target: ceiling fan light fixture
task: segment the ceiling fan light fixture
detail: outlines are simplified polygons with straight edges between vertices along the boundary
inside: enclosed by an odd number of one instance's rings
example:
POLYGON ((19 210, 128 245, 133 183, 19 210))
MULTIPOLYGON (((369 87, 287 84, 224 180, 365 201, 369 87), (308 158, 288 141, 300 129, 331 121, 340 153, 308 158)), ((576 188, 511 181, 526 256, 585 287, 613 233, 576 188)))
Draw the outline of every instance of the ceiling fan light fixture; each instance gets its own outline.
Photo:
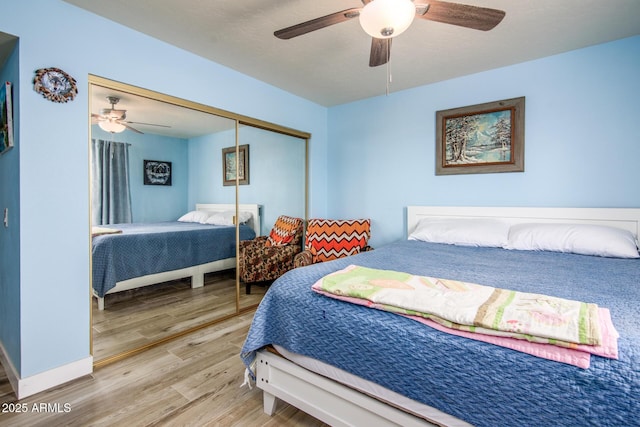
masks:
POLYGON ((366 33, 375 38, 384 39, 397 36, 404 32, 411 24, 415 16, 416 12, 415 6, 411 0, 373 0, 365 5, 361 11, 359 17, 360 24, 366 33))
POLYGON ((114 121, 108 120, 104 120, 106 121, 100 121, 98 124, 101 129, 107 132, 114 133, 118 133, 122 132, 127 128, 122 124, 118 123, 114 121))

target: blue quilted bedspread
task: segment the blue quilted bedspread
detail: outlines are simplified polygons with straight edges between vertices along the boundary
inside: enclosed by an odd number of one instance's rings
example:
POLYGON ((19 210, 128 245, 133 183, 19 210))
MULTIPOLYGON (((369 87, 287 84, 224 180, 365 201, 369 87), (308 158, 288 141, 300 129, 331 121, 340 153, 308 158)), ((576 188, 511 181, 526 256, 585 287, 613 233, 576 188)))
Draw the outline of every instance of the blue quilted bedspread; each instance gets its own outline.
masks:
POLYGON ((640 424, 640 259, 617 259, 547 252, 511 251, 495 248, 478 248, 433 244, 415 241, 401 241, 352 257, 292 270, 274 282, 258 308, 242 351, 243 362, 248 366, 254 360, 256 351, 268 344, 277 344, 291 351, 315 358, 367 379, 478 426, 627 426, 640 424), (610 309, 613 322, 619 333, 619 361, 592 355, 590 369, 584 369, 543 359, 490 344, 443 333, 401 316, 336 300, 314 293, 310 288, 317 279, 350 264, 473 282, 508 289, 539 293, 594 303, 610 309))
MULTIPOLYGON (((100 235, 92 239, 93 287, 98 296, 102 297, 120 281, 151 274, 194 266, 235 256, 235 227, 179 222, 119 224, 100 227, 122 230, 121 234, 100 235)), ((255 238, 255 232, 248 226, 240 225, 240 240, 255 238)))

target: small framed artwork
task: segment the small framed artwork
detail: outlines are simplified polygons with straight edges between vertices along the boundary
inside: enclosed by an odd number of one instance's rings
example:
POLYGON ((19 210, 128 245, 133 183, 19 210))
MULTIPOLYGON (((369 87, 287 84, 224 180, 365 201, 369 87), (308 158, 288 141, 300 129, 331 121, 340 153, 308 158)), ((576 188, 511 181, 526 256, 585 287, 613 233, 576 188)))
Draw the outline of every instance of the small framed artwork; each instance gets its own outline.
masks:
POLYGON ((238 146, 238 152, 239 156, 236 163, 236 148, 234 147, 223 148, 222 151, 223 173, 223 186, 232 186, 236 184, 236 177, 239 185, 249 185, 249 144, 238 146))
POLYGON ((524 172, 524 125, 525 97, 514 98, 436 112, 436 175, 517 172, 524 172))
POLYGON ((155 185, 172 186, 172 163, 167 161, 148 160, 144 160, 144 185, 155 185))
POLYGON ((6 82, 0 86, 0 122, 2 139, 0 142, 0 154, 4 153, 14 146, 13 135, 13 128, 11 82, 6 82))

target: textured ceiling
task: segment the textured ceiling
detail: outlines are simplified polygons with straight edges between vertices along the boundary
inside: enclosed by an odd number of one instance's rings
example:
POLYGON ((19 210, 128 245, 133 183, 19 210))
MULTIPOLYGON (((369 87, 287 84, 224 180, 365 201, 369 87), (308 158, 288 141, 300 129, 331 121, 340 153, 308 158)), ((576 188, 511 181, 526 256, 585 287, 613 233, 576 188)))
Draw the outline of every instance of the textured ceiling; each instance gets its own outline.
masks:
POLYGON ((187 139, 210 134, 221 131, 235 128, 235 121, 227 118, 217 116, 190 108, 141 96, 96 85, 91 86, 91 114, 100 115, 102 109, 112 109, 107 97, 117 97, 119 100, 114 109, 126 111, 126 119, 129 126, 143 133, 161 135, 169 137, 187 139))
MULTIPOLYGON (((370 68, 368 64, 370 37, 361 29, 357 18, 289 40, 281 40, 272 35, 275 30, 352 7, 362 7, 361 0, 179 0, 64 0, 92 12, 325 106, 331 106, 384 94, 387 80, 387 66, 370 68)), ((465 0, 460 3, 504 10, 506 17, 495 29, 485 32, 429 21, 416 19, 408 30, 393 40, 390 68, 392 77, 391 92, 423 85, 635 35, 640 34, 640 0, 465 0)))

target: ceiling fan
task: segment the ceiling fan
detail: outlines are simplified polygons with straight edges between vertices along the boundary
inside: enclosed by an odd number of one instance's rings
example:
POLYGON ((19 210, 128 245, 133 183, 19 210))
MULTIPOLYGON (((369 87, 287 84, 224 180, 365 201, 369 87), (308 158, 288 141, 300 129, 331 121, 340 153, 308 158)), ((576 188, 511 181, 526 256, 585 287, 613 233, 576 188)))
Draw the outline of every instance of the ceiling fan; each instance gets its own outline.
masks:
POLYGON ((100 110, 100 114, 92 114, 92 124, 98 124, 100 128, 108 132, 114 133, 118 133, 128 129, 136 133, 142 134, 144 133, 128 125, 131 124, 137 124, 170 128, 170 126, 156 124, 128 121, 126 119, 126 110, 119 110, 115 109, 115 105, 120 101, 120 98, 113 96, 108 96, 107 98, 112 108, 104 108, 100 110))
POLYGON ((281 39, 289 39, 358 17, 363 28, 372 38, 369 66, 374 67, 387 63, 390 57, 391 39, 405 31, 413 21, 414 17, 484 31, 490 30, 500 23, 505 15, 505 11, 481 7, 435 0, 426 0, 415 3, 411 0, 362 0, 363 7, 352 8, 317 18, 275 31, 274 35, 281 39))

